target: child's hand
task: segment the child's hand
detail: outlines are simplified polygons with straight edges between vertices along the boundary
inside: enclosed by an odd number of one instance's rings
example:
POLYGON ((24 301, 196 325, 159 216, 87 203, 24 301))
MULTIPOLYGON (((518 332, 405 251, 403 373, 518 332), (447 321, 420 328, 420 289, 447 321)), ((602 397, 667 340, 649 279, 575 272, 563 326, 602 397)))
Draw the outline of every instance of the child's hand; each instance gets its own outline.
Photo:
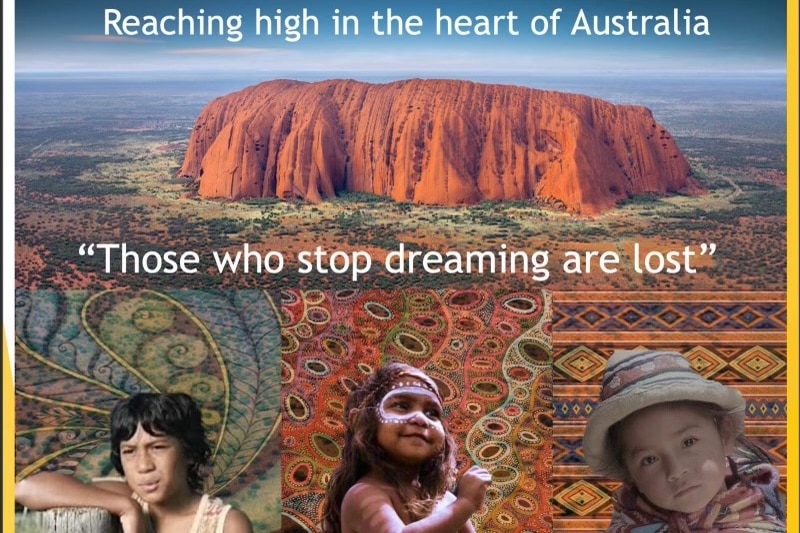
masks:
POLYGON ((123 533, 146 533, 145 520, 141 507, 131 499, 131 505, 123 512, 119 515, 120 523, 121 524, 123 533))
POLYGON ((486 470, 474 464, 459 480, 456 491, 456 495, 459 500, 464 499, 473 506, 473 512, 478 510, 483 504, 487 490, 492 478, 490 473, 486 470))

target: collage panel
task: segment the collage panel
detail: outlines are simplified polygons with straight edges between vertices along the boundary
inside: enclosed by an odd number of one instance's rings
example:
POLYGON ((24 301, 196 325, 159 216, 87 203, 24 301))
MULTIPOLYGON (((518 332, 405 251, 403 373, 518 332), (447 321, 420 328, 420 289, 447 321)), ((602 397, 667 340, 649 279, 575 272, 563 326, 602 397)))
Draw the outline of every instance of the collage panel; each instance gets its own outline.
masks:
MULTIPOLYGON (((519 531, 552 531, 550 515, 552 423, 551 363, 552 356, 551 295, 543 290, 488 290, 476 289, 438 289, 310 291, 290 290, 281 292, 282 410, 282 532, 319 532, 326 504, 326 496, 337 471, 351 469, 356 447, 344 443, 355 434, 372 435, 358 423, 360 410, 380 407, 389 394, 385 388, 369 388, 384 369, 401 362, 420 381, 420 373, 429 377, 430 390, 436 390, 441 404, 441 421, 455 444, 455 472, 461 477, 474 464, 492 475, 483 503, 471 517, 472 526, 480 532, 519 531)), ((378 428, 393 425, 380 410, 378 418, 367 419, 378 428)), ((379 449, 392 467, 392 457, 404 456, 379 449)), ((335 491, 331 488, 331 507, 337 509, 335 491)), ((375 432, 376 445, 384 443, 375 432)))
MULTIPOLYGON (((654 293, 559 293, 554 308, 554 435, 553 504, 554 531, 625 531, 624 527, 657 526, 677 528, 662 512, 638 514, 622 527, 620 511, 629 508, 632 494, 636 495, 634 508, 648 501, 646 492, 631 489, 630 472, 618 464, 626 441, 613 439, 601 447, 599 437, 612 421, 620 429, 639 412, 652 410, 669 403, 710 403, 732 413, 738 429, 730 434, 723 424, 718 424, 721 439, 743 433, 724 450, 729 461, 724 485, 731 490, 741 478, 761 490, 753 496, 757 504, 738 514, 726 507, 725 492, 718 493, 714 501, 722 505, 716 509, 700 495, 693 494, 693 511, 683 513, 686 527, 703 528, 692 520, 709 521, 719 527, 718 521, 729 512, 729 520, 765 520, 764 531, 785 531, 788 468, 787 351, 787 306, 785 293, 654 293), (628 405, 618 399, 638 394, 628 405), (610 404, 621 411, 609 418, 610 404), (668 379, 659 372, 673 372, 668 379)), ((646 461, 657 463, 661 456, 654 452, 646 461)), ((689 448, 695 440, 680 441, 689 448)), ((703 477, 689 477, 699 483, 703 477)), ((720 420, 729 420, 724 412, 720 420)))
MULTIPOLYGON (((222 512, 222 521, 246 515, 255 531, 274 531, 279 525, 280 441, 280 331, 277 300, 267 292, 252 290, 231 291, 118 289, 99 291, 18 290, 16 296, 15 381, 15 480, 30 485, 17 484, 17 499, 33 498, 31 507, 42 506, 42 498, 61 498, 59 491, 79 495, 74 485, 60 485, 61 476, 87 483, 112 483, 115 491, 129 484, 128 493, 154 512, 175 485, 209 495, 197 512, 203 521, 222 512), (157 465, 165 439, 181 446, 172 471, 157 465), (146 448, 153 463, 130 463, 130 457, 144 457, 146 448)), ((107 531, 114 519, 106 512, 69 508, 28 514, 18 506, 18 531, 107 531)), ((89 499, 85 505, 100 504, 98 499, 89 499)))
POLYGON ((462 498, 457 527, 422 527, 440 533, 653 533, 720 530, 800 531, 797 509, 798 400, 798 120, 797 2, 689 1, 680 6, 634 0, 530 2, 287 3, 209 2, 204 5, 144 0, 124 6, 34 0, 4 5, 6 85, 4 323, 4 464, 9 467, 3 531, 226 533, 381 533, 423 520, 451 520, 438 511, 462 498), (360 523, 386 498, 380 516, 394 527, 360 523), (684 453, 706 452, 704 464, 684 463, 684 453))

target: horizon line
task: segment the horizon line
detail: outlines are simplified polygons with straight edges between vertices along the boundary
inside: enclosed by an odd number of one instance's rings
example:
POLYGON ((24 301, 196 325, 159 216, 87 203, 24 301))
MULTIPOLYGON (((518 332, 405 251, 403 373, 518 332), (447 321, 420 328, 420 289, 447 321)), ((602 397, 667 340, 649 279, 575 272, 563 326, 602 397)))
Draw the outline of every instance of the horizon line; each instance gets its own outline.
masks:
POLYGON ((151 74, 161 76, 184 77, 198 75, 216 74, 226 77, 234 77, 292 73, 296 75, 306 75, 322 73, 354 73, 379 76, 396 75, 408 75, 425 76, 429 75, 446 76, 467 74, 471 75, 530 76, 542 76, 557 77, 562 76, 597 77, 625 75, 635 77, 641 77, 657 75, 668 76, 684 75, 743 76, 787 76, 787 69, 767 68, 763 69, 729 70, 700 70, 686 69, 652 70, 644 71, 640 69, 575 70, 558 72, 532 71, 523 72, 508 70, 415 70, 303 69, 280 69, 264 71, 228 70, 192 70, 180 71, 164 69, 121 69, 117 70, 103 69, 93 70, 89 69, 81 70, 74 69, 60 70, 15 70, 15 77, 44 75, 75 76, 112 76, 128 74, 133 75, 151 74))

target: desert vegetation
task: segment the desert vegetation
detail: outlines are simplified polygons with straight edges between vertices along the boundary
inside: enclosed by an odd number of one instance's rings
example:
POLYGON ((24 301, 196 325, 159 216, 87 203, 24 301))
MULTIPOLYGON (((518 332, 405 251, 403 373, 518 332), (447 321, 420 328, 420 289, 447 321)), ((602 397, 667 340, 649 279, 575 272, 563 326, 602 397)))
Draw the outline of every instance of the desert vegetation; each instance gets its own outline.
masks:
POLYGON ((402 243, 407 250, 432 251, 466 250, 550 251, 550 277, 545 286, 559 290, 677 290, 786 290, 786 134, 769 128, 783 115, 771 107, 759 114, 748 110, 749 129, 733 124, 722 108, 691 114, 674 102, 663 105, 661 120, 667 123, 695 173, 709 193, 702 196, 637 196, 599 216, 576 216, 531 201, 485 202, 469 207, 437 207, 400 203, 364 193, 348 193, 319 204, 258 198, 235 202, 200 199, 195 182, 176 177, 197 112, 209 95, 157 98, 144 94, 118 99, 124 107, 110 116, 85 94, 58 106, 52 95, 24 91, 19 95, 16 154, 16 286, 80 288, 125 286, 214 287, 352 286, 348 275, 298 274, 296 256, 302 250, 367 251, 373 259, 373 271, 359 279, 359 286, 388 287, 501 283, 505 286, 531 286, 530 275, 387 274, 381 266, 386 255, 402 243), (138 251, 194 250, 200 255, 203 267, 199 273, 166 275, 105 272, 102 255, 80 256, 80 246, 91 243, 123 243, 138 251), (697 261, 697 274, 643 275, 633 272, 631 252, 636 241, 647 250, 681 249, 686 245, 715 242, 717 253, 697 261), (278 250, 287 260, 281 273, 219 274, 211 253, 236 252, 245 243, 261 254, 278 250), (565 274, 560 268, 564 251, 615 251, 621 257, 618 273, 565 274), (732 136, 728 131, 751 132, 732 136))

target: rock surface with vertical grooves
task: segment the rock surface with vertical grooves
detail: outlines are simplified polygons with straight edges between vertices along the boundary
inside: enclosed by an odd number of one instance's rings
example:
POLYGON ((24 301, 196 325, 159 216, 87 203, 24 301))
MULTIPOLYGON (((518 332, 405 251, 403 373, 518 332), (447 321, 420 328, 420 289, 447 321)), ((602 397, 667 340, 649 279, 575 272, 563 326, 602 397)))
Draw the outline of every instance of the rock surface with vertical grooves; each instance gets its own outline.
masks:
POLYGON ((697 193, 703 192, 671 135, 655 121, 649 109, 641 106, 617 105, 583 95, 544 91, 516 86, 483 84, 465 81, 414 79, 374 85, 347 79, 310 83, 288 80, 269 81, 216 99, 207 105, 196 122, 180 174, 199 180, 199 193, 202 197, 237 199, 258 197, 301 198, 315 203, 342 191, 364 192, 422 204, 454 205, 473 204, 485 200, 531 200, 560 207, 576 213, 595 214, 613 207, 619 201, 638 194, 697 193))

